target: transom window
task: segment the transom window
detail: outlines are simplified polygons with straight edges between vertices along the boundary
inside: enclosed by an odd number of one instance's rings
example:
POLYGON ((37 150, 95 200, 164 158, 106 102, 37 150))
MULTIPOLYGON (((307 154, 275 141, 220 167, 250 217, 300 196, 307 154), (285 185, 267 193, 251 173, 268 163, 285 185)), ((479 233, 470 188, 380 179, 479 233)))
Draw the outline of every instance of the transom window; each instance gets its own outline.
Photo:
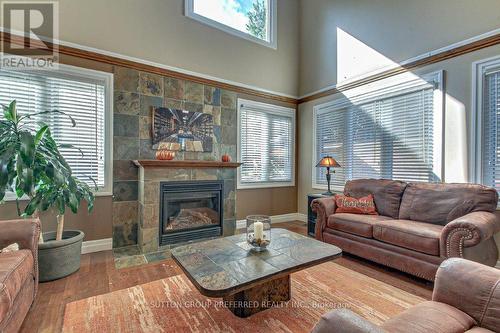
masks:
POLYGON ((60 151, 72 169, 74 175, 80 180, 93 186, 94 184, 90 177, 98 184, 100 194, 111 194, 111 106, 112 74, 68 66, 60 64, 58 71, 36 71, 28 72, 0 70, 0 104, 8 105, 12 100, 17 100, 17 109, 20 114, 24 114, 52 110, 59 110, 71 116, 76 121, 76 127, 71 127, 71 122, 68 117, 56 113, 37 116, 37 120, 48 125, 54 138, 58 144, 70 144, 80 149, 61 148, 60 151))
POLYGON ((313 188, 326 188, 325 168, 316 168, 315 164, 323 157, 329 155, 334 157, 341 165, 332 176, 332 186, 340 191, 347 180, 363 178, 383 178, 410 181, 436 182, 441 180, 442 104, 441 71, 427 76, 384 88, 373 87, 371 91, 349 98, 344 98, 314 107, 313 188))
POLYGON ((270 47, 276 48, 276 0, 185 0, 185 14, 189 17, 201 22, 217 28, 229 33, 270 47))
POLYGON ((268 104, 238 99, 238 160, 244 164, 238 170, 238 188, 249 188, 294 186, 294 163, 295 141, 295 110, 268 104))

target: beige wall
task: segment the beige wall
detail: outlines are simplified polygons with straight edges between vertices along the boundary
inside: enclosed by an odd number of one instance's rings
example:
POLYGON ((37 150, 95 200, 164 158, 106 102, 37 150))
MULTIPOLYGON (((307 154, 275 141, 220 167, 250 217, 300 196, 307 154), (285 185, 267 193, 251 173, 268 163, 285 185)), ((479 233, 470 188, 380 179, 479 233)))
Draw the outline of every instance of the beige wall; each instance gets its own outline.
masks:
MULTIPOLYGON (((424 0, 412 1, 390 0, 313 0, 301 0, 300 5, 300 96, 336 83, 338 74, 342 73, 342 68, 337 68, 338 54, 343 54, 338 48, 337 27, 359 42, 365 44, 391 61, 399 62, 435 49, 499 28, 500 24, 500 2, 496 0, 424 0)), ((384 61, 377 56, 363 53, 383 65, 384 61)), ((353 61, 359 61, 363 54, 357 54, 353 61)))
POLYGON ((295 96, 298 88, 298 0, 278 0, 278 46, 277 50, 231 35, 193 20, 184 16, 184 0, 60 0, 60 39, 66 41, 117 53, 205 74, 295 96))
POLYGON ((254 189, 238 190, 236 196, 236 215, 237 220, 245 219, 247 215, 261 214, 273 216, 274 215, 279 215, 293 213, 297 213, 297 187, 280 187, 282 188, 259 189, 254 189))
MULTIPOLYGON (((447 182, 468 182, 469 148, 469 121, 471 109, 472 77, 472 62, 495 56, 500 54, 500 45, 498 45, 421 68, 413 72, 418 76, 440 70, 445 70, 444 81, 446 97, 445 101, 444 134, 445 141, 443 151, 444 173, 443 180, 447 182)), ((332 96, 301 104, 298 113, 299 138, 298 142, 299 146, 298 205, 300 213, 306 213, 307 205, 307 193, 315 193, 320 190, 312 188, 312 162, 314 158, 312 150, 313 144, 313 106, 341 97, 341 94, 332 96)))
MULTIPOLYGON (((97 197, 95 201, 94 209, 90 215, 87 211, 86 206, 82 206, 78 214, 74 214, 68 209, 65 215, 65 230, 76 229, 85 232, 85 241, 109 238, 112 238, 112 199, 110 195, 106 197, 97 197)), ((17 219, 17 211, 15 202, 11 201, 0 206, 0 220, 17 219)), ((40 217, 43 231, 55 231, 57 223, 55 212, 44 212, 40 217)))

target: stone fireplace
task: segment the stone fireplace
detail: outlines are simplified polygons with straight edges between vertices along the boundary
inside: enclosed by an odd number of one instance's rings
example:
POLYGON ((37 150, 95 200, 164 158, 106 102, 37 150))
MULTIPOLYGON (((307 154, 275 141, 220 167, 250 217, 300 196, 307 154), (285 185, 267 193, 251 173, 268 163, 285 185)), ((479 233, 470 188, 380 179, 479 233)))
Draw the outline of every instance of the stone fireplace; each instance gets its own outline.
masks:
POLYGON ((138 201, 139 205, 138 245, 142 253, 150 253, 169 248, 174 245, 194 240, 230 235, 234 234, 236 227, 235 209, 236 183, 236 170, 240 163, 227 163, 215 161, 187 161, 175 160, 169 161, 147 160, 137 160, 133 162, 139 169, 138 201))
POLYGON ((224 181, 220 180, 213 181, 188 181, 160 182, 160 209, 159 220, 160 226, 159 245, 162 246, 185 242, 198 239, 221 236, 223 228, 223 189, 224 181))

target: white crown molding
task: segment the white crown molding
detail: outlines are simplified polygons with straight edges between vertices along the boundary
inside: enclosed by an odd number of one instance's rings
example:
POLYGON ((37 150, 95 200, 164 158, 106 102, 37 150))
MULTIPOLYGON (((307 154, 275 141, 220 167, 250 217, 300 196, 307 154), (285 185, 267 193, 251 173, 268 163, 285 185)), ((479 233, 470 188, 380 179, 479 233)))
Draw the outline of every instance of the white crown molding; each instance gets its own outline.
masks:
MULTIPOLYGON (((286 214, 270 216, 271 220, 271 224, 272 224, 295 221, 301 221, 305 223, 307 221, 307 217, 305 214, 295 213, 288 213, 290 214, 286 214)), ((236 223, 236 229, 242 229, 246 228, 246 220, 242 219, 244 220, 237 220, 236 223)))
POLYGON ((112 238, 108 238, 104 239, 101 239, 89 241, 84 241, 82 245, 82 247, 81 254, 85 254, 99 252, 103 251, 112 250, 112 238))
MULTIPOLYGON (((188 70, 151 61, 114 52, 100 49, 83 45, 65 41, 57 39, 51 40, 42 37, 41 39, 47 41, 60 45, 69 47, 85 51, 97 53, 103 55, 117 58, 163 69, 201 78, 239 87, 254 90, 260 92, 294 99, 298 99, 297 95, 292 95, 274 91, 235 81, 224 79, 206 74, 188 70)), ((19 31, 6 29, 0 26, 0 31, 10 33, 10 34, 22 37, 23 33, 19 31)))
POLYGON ((486 38, 494 36, 500 34, 500 28, 481 34, 472 37, 428 52, 421 54, 398 63, 393 64, 365 74, 355 77, 349 79, 336 84, 330 85, 312 92, 299 96, 299 100, 327 91, 338 88, 342 87, 342 86, 374 75, 379 74, 392 69, 402 67, 406 65, 447 51, 479 41, 486 38))

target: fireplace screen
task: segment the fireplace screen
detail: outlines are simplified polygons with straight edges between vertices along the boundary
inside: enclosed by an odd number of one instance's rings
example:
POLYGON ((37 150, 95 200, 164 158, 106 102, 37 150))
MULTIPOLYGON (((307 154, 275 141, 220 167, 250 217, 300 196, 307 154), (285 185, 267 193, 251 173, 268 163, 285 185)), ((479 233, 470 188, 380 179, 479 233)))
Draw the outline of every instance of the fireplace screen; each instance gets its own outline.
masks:
POLYGON ((222 235, 223 207, 223 181, 194 181, 192 182, 162 182, 160 185, 160 199, 161 205, 160 210, 160 245, 166 245, 198 239, 218 236, 222 235))
POLYGON ((166 198, 166 204, 167 208, 164 211, 164 222, 164 232, 170 232, 178 230, 188 229, 220 224, 220 220, 218 208, 220 204, 219 192, 203 192, 199 193, 193 192, 188 193, 176 193, 166 198))

